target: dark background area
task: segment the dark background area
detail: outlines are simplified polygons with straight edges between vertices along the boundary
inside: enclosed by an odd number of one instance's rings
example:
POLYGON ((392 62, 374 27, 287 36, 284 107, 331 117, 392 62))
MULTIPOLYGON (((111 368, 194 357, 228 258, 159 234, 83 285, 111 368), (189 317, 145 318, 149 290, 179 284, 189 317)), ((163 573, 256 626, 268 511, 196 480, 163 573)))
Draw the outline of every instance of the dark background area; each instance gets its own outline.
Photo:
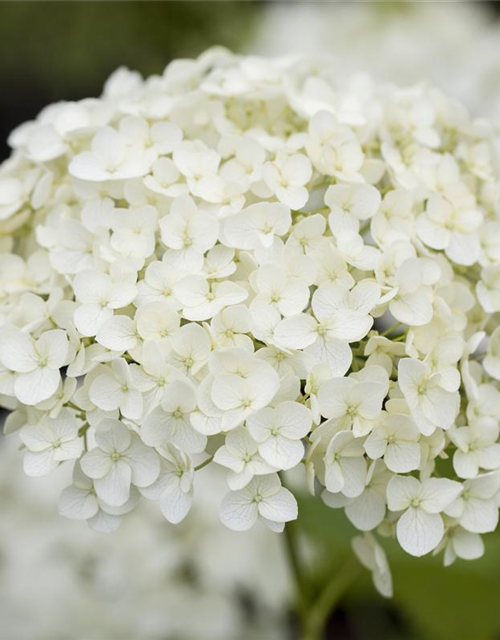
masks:
POLYGON ((264 6, 259 2, 194 2, 102 2, 96 1, 74 2, 28 2, 10 1, 0 3, 0 161, 10 153, 6 141, 11 130, 20 123, 33 118, 47 104, 61 100, 75 100, 100 94, 104 81, 119 66, 127 66, 144 74, 161 73, 168 62, 174 58, 196 56, 211 45, 219 44, 237 51, 250 37, 264 6))

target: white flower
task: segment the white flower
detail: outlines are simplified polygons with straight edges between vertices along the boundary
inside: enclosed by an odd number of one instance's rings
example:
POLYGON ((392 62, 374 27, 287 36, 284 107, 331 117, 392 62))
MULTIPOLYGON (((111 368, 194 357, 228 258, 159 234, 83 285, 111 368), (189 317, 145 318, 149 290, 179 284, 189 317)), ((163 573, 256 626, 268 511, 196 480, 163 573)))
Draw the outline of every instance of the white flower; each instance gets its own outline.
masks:
POLYGON ((194 324, 188 324, 181 327, 174 335, 168 344, 169 350, 169 361, 178 369, 182 372, 189 375, 194 375, 207 363, 211 348, 211 344, 210 339, 206 331, 198 325, 194 324))
POLYGON ((224 222, 223 235, 229 245, 238 249, 253 250, 260 246, 268 248, 272 246, 276 236, 284 235, 289 230, 291 223, 291 217, 289 208, 283 204, 263 202, 249 206, 240 212, 227 218, 224 222))
POLYGON ((486 419, 482 419, 469 426, 452 429, 450 433, 450 438, 457 447, 453 457, 453 466, 459 478, 473 478, 478 475, 479 469, 494 470, 500 468, 500 446, 497 442, 499 434, 498 426, 493 424, 486 419))
POLYGON ((363 152, 359 143, 350 129, 340 124, 332 114, 322 110, 312 118, 309 124, 309 137, 306 144, 306 149, 313 163, 319 171, 327 175, 332 175, 341 180, 357 182, 362 181, 359 172, 363 163, 363 152))
POLYGON ((130 486, 145 487, 152 484, 158 476, 160 469, 160 463, 157 455, 154 450, 147 447, 118 420, 105 419, 100 424, 95 436, 97 447, 85 454, 81 459, 81 468, 86 475, 94 480, 94 487, 98 497, 110 505, 119 507, 125 504, 130 496, 130 486))
POLYGON ((247 290, 243 287, 231 281, 217 282, 208 283, 203 276, 191 275, 182 279, 179 283, 175 285, 174 292, 177 298, 183 306, 182 314, 184 318, 194 321, 206 320, 211 318, 226 307, 243 302, 248 296, 247 290))
POLYGON ((379 288, 376 283, 366 282, 358 285, 351 291, 339 284, 326 283, 320 286, 313 295, 312 308, 314 315, 302 314, 284 319, 276 328, 275 337, 277 343, 287 348, 302 349, 318 363, 325 362, 329 364, 334 375, 343 376, 349 368, 352 358, 351 351, 347 343, 361 340, 369 331, 373 323, 373 318, 368 314, 379 298, 379 288))
POLYGON ((304 446, 301 440, 307 435, 311 428, 312 418, 310 410, 306 407, 296 402, 287 401, 279 404, 274 408, 267 407, 258 411, 249 417, 247 421, 248 431, 259 445, 257 449, 266 462, 278 469, 289 469, 297 465, 304 456, 304 446))
POLYGON ((36 425, 22 427, 20 434, 21 440, 28 450, 24 458, 24 469, 27 475, 34 476, 44 475, 57 467, 61 462, 79 458, 83 450, 83 440, 79 435, 79 424, 67 409, 54 418, 46 418, 36 425))
POLYGON ((214 461, 222 466, 226 467, 231 470, 228 476, 228 484, 231 490, 238 490, 244 488, 252 479, 256 475, 265 475, 274 472, 276 469, 265 461, 258 451, 259 446, 257 442, 252 438, 247 429, 241 427, 227 433, 225 440, 225 444, 218 449, 214 456, 214 461))
POLYGON ((298 278, 293 278, 281 267, 267 262, 252 274, 252 278, 251 283, 257 294, 252 302, 251 311, 255 310, 255 315, 258 315, 264 305, 270 306, 276 309, 279 313, 285 317, 295 315, 301 312, 308 304, 310 295, 308 283, 298 278))
POLYGON ((61 491, 59 502, 59 513, 65 517, 78 520, 86 520, 92 529, 101 533, 112 533, 119 527, 121 516, 132 511, 137 504, 139 497, 138 491, 132 485, 129 499, 119 507, 109 505, 98 497, 94 488, 94 481, 84 474, 79 463, 76 463, 73 470, 73 483, 61 491))
POLYGON ((412 477, 395 476, 390 480, 387 489, 388 508, 392 511, 405 511, 398 519, 396 531, 398 540, 404 550, 415 556, 422 556, 435 549, 440 542, 444 534, 444 525, 441 513, 455 500, 462 490, 462 484, 443 478, 430 478, 422 482, 412 477))
POLYGON ((210 325, 211 331, 217 344, 221 347, 243 347, 253 352, 253 341, 247 334, 250 332, 252 324, 252 317, 250 312, 246 306, 242 305, 234 305, 223 309, 213 317, 210 325))
POLYGON ((111 247, 121 256, 125 258, 137 259, 141 265, 145 259, 153 254, 155 247, 155 234, 157 219, 157 213, 155 208, 150 205, 144 205, 140 207, 125 209, 114 209, 111 217, 110 226, 113 232, 110 241, 111 247))
POLYGON ((408 258, 399 266, 395 277, 397 289, 397 293, 390 303, 389 308, 392 315, 399 321, 412 326, 419 326, 428 324, 432 318, 433 312, 433 297, 432 286, 439 280, 440 272, 438 265, 430 260, 422 258, 408 258))
POLYGON ((431 435, 437 427, 448 429, 454 422, 459 409, 459 396, 457 392, 453 393, 447 391, 440 386, 441 375, 431 373, 430 368, 425 364, 413 358, 405 358, 399 361, 398 372, 398 382, 410 409, 412 415, 420 431, 425 435, 431 435))
POLYGON ((164 446, 171 442, 182 451, 190 453, 198 453, 203 451, 207 441, 206 437, 193 429, 190 422, 190 415, 196 407, 196 394, 190 385, 182 381, 174 381, 164 389, 160 407, 155 407, 143 421, 140 433, 142 439, 147 445, 155 447, 164 446))
POLYGON ((274 161, 265 163, 263 167, 263 178, 268 188, 275 194, 279 201, 294 210, 301 209, 307 202, 309 195, 305 186, 311 178, 312 174, 312 169, 310 160, 304 154, 294 154, 290 156, 279 152, 274 161))
POLYGON ((333 493, 341 492, 346 496, 352 498, 359 496, 364 491, 367 471, 367 465, 364 456, 363 441, 354 437, 351 431, 340 431, 332 438, 324 456, 325 472, 325 485, 327 490, 333 493))
POLYGON ((387 393, 387 386, 384 381, 380 382, 360 382, 353 378, 339 378, 326 381, 320 388, 318 394, 319 410, 324 417, 336 419, 338 426, 343 429, 351 429, 356 437, 367 435, 372 430, 381 414, 383 400, 387 393))
POLYGON ((460 207, 455 203, 438 194, 433 194, 427 202, 425 211, 417 218, 416 225, 417 232, 422 241, 433 249, 444 249, 451 260, 459 264, 472 265, 477 261, 480 252, 479 239, 476 232, 483 221, 483 215, 479 210, 465 206, 461 203, 460 207))
POLYGON ((191 460, 187 454, 177 448, 170 443, 163 447, 159 448, 161 468, 159 478, 148 486, 141 489, 141 494, 150 499, 159 500, 160 509, 165 518, 173 524, 177 524, 185 518, 191 508, 193 497, 193 488, 194 472, 191 460))
POLYGON ((379 424, 370 434, 363 445, 369 457, 374 460, 382 457, 388 469, 395 473, 403 473, 419 469, 421 455, 420 446, 418 442, 420 434, 418 429, 411 417, 403 414, 387 413, 379 424))
POLYGON ((14 329, 6 331, 0 342, 0 360, 6 369, 16 373, 13 386, 14 393, 18 400, 27 405, 34 405, 51 397, 56 391, 61 380, 60 369, 67 361, 69 345, 66 332, 62 330, 52 330, 45 332, 36 342, 30 335, 14 329))
POLYGON ((372 218, 376 213, 381 202, 381 197, 379 191, 374 187, 370 185, 358 184, 351 184, 347 185, 339 184, 328 187, 325 196, 325 204, 329 207, 330 211, 328 220, 330 228, 335 235, 344 230, 351 230, 359 233, 360 226, 360 222, 372 218))
POLYGON ((364 536, 357 536, 353 538, 352 545, 354 552, 364 567, 371 571, 374 584, 381 595, 387 598, 391 598, 393 594, 392 578, 389 566, 385 552, 377 542, 373 535, 365 532, 364 536))
POLYGON ((105 411, 111 411, 119 409, 123 416, 133 420, 137 420, 142 416, 143 408, 142 395, 135 387, 131 372, 129 367, 124 359, 120 358, 112 361, 110 366, 93 380, 89 390, 89 398, 96 406, 105 411))
POLYGON ((68 169, 73 176, 82 180, 101 182, 108 180, 122 180, 141 176, 147 173, 154 158, 148 151, 141 151, 136 147, 128 146, 123 136, 111 127, 107 127, 97 132, 91 143, 91 151, 85 151, 77 155, 71 162, 68 169))
POLYGON ((276 394, 279 387, 279 376, 271 366, 263 362, 256 369, 245 377, 232 374, 218 375, 214 380, 211 387, 211 398, 216 407, 222 411, 222 429, 226 431, 238 426, 253 413, 267 406, 276 394))
POLYGON ((159 223, 162 241, 171 251, 168 255, 172 256, 173 264, 179 268, 191 271, 197 271, 201 269, 204 253, 214 246, 219 232, 219 223, 213 216, 198 209, 191 197, 186 195, 178 197, 171 205, 170 214, 160 219, 159 223))
POLYGON ((190 141, 184 141, 175 150, 173 154, 173 160, 178 170, 186 177, 189 188, 192 194, 205 200, 212 203, 221 202, 223 194, 223 180, 217 175, 220 161, 220 156, 215 150, 208 148, 202 141, 198 140, 194 142, 190 141))
POLYGON ((228 493, 221 504, 220 515, 221 521, 229 528, 238 531, 242 531, 250 529, 260 517, 273 531, 282 531, 285 523, 297 518, 297 503, 292 493, 281 485, 279 478, 276 474, 254 477, 246 487, 238 491, 228 493))
POLYGON ((111 318, 115 309, 123 308, 130 304, 136 296, 137 290, 135 284, 127 281, 113 282, 110 276, 99 271, 85 270, 76 275, 73 285, 76 299, 80 304, 75 312, 74 317, 75 326, 83 336, 94 336, 107 319, 111 318))
POLYGON ((484 544, 480 535, 466 531, 460 527, 460 525, 449 530, 445 537, 444 560, 444 565, 447 566, 451 565, 457 557, 466 560, 474 560, 480 558, 484 553, 484 544))
POLYGON ((452 517, 457 519, 459 524, 467 531, 474 533, 486 533, 492 531, 497 527, 499 516, 497 496, 500 489, 500 474, 495 471, 466 480, 463 484, 463 490, 460 496, 446 508, 446 513, 452 517))
POLYGON ((367 473, 363 492, 358 496, 351 498, 347 497, 343 494, 337 494, 329 493, 326 489, 321 495, 323 502, 333 508, 344 507, 346 516, 357 529, 363 531, 369 531, 375 529, 384 519, 386 512, 386 488, 391 476, 384 464, 379 461, 375 461, 370 466, 367 473))

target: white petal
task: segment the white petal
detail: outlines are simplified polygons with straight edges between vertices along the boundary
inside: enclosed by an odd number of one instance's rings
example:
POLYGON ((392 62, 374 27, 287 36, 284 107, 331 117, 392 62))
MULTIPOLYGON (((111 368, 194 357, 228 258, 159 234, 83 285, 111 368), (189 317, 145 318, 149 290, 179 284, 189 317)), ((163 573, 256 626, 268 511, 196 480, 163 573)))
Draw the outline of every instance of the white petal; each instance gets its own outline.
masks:
POLYGON ((313 317, 305 314, 298 315, 286 318, 277 325, 274 335, 277 344, 289 348, 298 349, 302 349, 314 343, 319 335, 316 333, 317 323, 313 317))
POLYGON ((98 504, 95 496, 86 489, 82 489, 72 485, 65 488, 61 493, 59 501, 59 514, 72 519, 82 520, 86 520, 94 516, 98 510, 98 504))
POLYGON ((59 464, 54 458, 52 449, 39 452, 26 452, 24 457, 23 464, 24 472, 29 476, 40 476, 45 475, 55 469, 59 464))
POLYGON ((402 548, 411 555, 419 557, 424 555, 435 549, 443 537, 444 529, 442 517, 438 514, 430 514, 422 509, 410 507, 401 517, 396 526, 397 538, 402 548))
POLYGON ((256 502, 251 502, 246 495, 243 495, 239 492, 231 492, 224 497, 220 509, 220 520, 229 528, 236 531, 244 531, 250 529, 256 523, 258 516, 258 508, 256 502))
POLYGON ((419 481, 415 478, 411 477, 395 476, 389 481, 387 488, 387 494, 388 508, 392 511, 400 511, 407 508, 410 504, 413 498, 417 497, 419 494, 421 486, 419 481))
POLYGON ((180 523, 186 516, 191 508, 192 500, 192 493, 184 493, 178 484, 163 493, 159 501, 161 512, 168 521, 174 524, 180 523))
POLYGON ((276 494, 261 501, 258 506, 259 514, 268 520, 276 522, 286 522, 297 519, 298 513, 298 507, 296 499, 288 489, 282 487, 276 494))
MULTIPOLYGON (((126 503, 129 498, 131 478, 132 473, 129 465, 122 460, 118 460, 112 464, 110 471, 103 477, 95 479, 94 485, 97 495, 103 500, 110 505, 119 507, 126 503)), ((83 458, 82 461, 82 468, 87 473, 83 466, 83 458)))
POLYGON ((134 436, 130 447, 126 450, 126 456, 127 462, 131 468, 132 472, 132 480, 133 484, 139 487, 145 487, 153 483, 159 475, 160 469, 160 464, 158 456, 154 450, 146 446, 134 436))
POLYGON ((304 446, 301 441, 293 440, 278 435, 270 437, 259 446, 259 452, 266 462, 279 469, 290 469, 296 466, 300 462, 304 455, 304 446))
POLYGON ((47 367, 43 367, 28 373, 19 374, 14 384, 14 390, 17 398, 26 405, 34 405, 51 397, 57 390, 61 379, 59 371, 52 370, 47 367))

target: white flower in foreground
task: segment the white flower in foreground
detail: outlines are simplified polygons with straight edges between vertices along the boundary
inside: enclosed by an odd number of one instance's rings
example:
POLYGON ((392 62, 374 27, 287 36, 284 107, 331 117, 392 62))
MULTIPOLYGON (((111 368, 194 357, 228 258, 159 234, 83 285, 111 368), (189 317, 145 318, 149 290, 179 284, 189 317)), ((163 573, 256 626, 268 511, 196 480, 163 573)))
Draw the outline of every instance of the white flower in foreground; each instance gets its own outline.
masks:
POLYGON ((198 209, 193 199, 188 196, 181 196, 172 203, 169 215, 160 219, 159 224, 163 244, 171 250, 170 254, 175 265, 179 268, 190 270, 199 270, 203 263, 203 256, 206 251, 213 247, 217 240, 219 229, 218 221, 213 216, 198 209))
POLYGON ((464 530, 462 527, 458 526, 449 530, 444 540, 444 565, 449 566, 455 561, 457 557, 464 560, 474 560, 483 556, 484 552, 484 543, 480 535, 464 530))
POLYGON ((250 529, 260 517, 273 531, 282 531, 285 523, 297 518, 297 503, 292 493, 282 486, 277 474, 254 477, 246 487, 238 491, 228 493, 221 504, 220 513, 221 521, 232 530, 243 531, 250 529))
POLYGON ((364 490, 367 471, 367 464, 365 459, 362 440, 357 438, 349 431, 340 431, 332 438, 324 456, 325 472, 325 488, 332 493, 342 492, 346 497, 358 497, 364 490))
POLYGON ((142 417, 143 407, 142 395, 135 387, 130 368, 124 359, 120 358, 112 361, 110 367, 105 370, 93 380, 89 390, 89 398, 95 405, 104 411, 111 411, 119 409, 124 417, 134 420, 142 417))
POLYGON ((420 465, 421 453, 420 446, 418 442, 420 435, 419 431, 412 418, 404 414, 388 413, 383 418, 379 425, 370 434, 364 444, 364 448, 369 457, 374 460, 382 457, 388 469, 395 473, 404 473, 418 469, 420 465))
POLYGON ((499 434, 499 427, 486 419, 482 419, 470 426, 453 429, 450 433, 450 438, 457 448, 453 456, 453 467, 458 476, 462 478, 473 478, 478 475, 479 469, 492 470, 500 468, 500 446, 497 442, 499 434))
POLYGON ((150 499, 159 500, 160 509, 165 518, 171 523, 176 524, 182 521, 188 513, 192 505, 194 472, 191 460, 188 455, 180 450, 172 444, 159 448, 161 466, 160 475, 152 484, 140 490, 141 494, 150 499))
POLYGON ((74 313, 74 320, 76 327, 83 336, 94 336, 107 319, 112 317, 115 309, 124 308, 133 301, 137 293, 136 285, 128 281, 113 282, 110 276, 98 271, 87 270, 81 272, 77 275, 73 284, 76 299, 80 304, 74 313))
POLYGON ((304 446, 301 440, 309 433, 312 422, 311 412, 308 408, 296 402, 289 401, 281 403, 274 409, 268 407, 260 410, 249 417, 247 421, 248 431, 259 445, 257 449, 266 462, 278 469, 289 469, 297 465, 304 456, 304 446))
POLYGON ((352 360, 352 354, 348 343, 360 340, 367 334, 373 323, 373 318, 368 314, 378 301, 380 289, 374 281, 358 284, 351 292, 343 285, 328 283, 321 285, 314 294, 312 300, 313 316, 306 313, 286 318, 276 326, 275 337, 277 344, 290 349, 301 349, 317 363, 325 362, 331 366, 332 374, 343 376, 349 368, 352 360))
POLYGON ((392 578, 386 554, 373 535, 365 532, 364 536, 357 536, 352 539, 352 546, 354 551, 359 560, 365 568, 372 572, 373 583, 381 595, 387 598, 391 598, 393 594, 392 578))
POLYGON ((190 422, 190 416, 196 407, 196 395, 191 385, 181 381, 174 381, 165 388, 161 402, 161 406, 155 407, 143 421, 140 433, 142 439, 147 445, 152 447, 167 446, 170 441, 182 451, 190 453, 198 453, 204 450, 207 440, 205 436, 195 431, 190 422))
POLYGON ((61 491, 59 502, 59 513, 65 517, 77 520, 86 520, 90 528, 101 533, 113 533, 121 523, 121 516, 132 511, 139 499, 139 495, 135 487, 131 487, 130 497, 121 507, 114 507, 101 500, 96 493, 93 480, 84 474, 78 462, 74 467, 73 474, 73 483, 61 491))
POLYGON ((381 197, 379 191, 374 187, 370 185, 360 184, 336 184, 328 188, 325 195, 325 204, 329 207, 330 211, 328 221, 332 231, 335 235, 344 230, 350 230, 358 232, 360 228, 360 221, 364 221, 373 217, 377 211, 381 201, 381 197))
POLYGON ((272 246, 276 236, 282 236, 289 230, 291 223, 291 215, 288 207, 280 203, 265 203, 253 204, 240 212, 227 218, 224 223, 223 234, 229 245, 238 249, 251 250, 256 249, 260 246, 268 248, 272 246))
POLYGON ((261 475, 270 474, 277 469, 265 461, 258 451, 259 447, 258 443, 253 439, 246 428, 240 427, 228 433, 225 439, 225 444, 218 449, 214 456, 214 462, 231 470, 228 476, 228 484, 231 490, 238 490, 244 488, 252 479, 256 475, 261 475))
POLYGON ((312 174, 312 169, 310 160, 305 155, 299 154, 295 154, 288 157, 284 154, 278 153, 274 161, 266 163, 263 168, 263 178, 267 186, 276 196, 279 201, 294 210, 301 209, 307 202, 309 195, 305 186, 311 178, 312 174))
POLYGON ((405 358, 399 361, 398 372, 398 382, 410 409, 412 416, 421 432, 425 435, 431 435, 437 428, 448 429, 454 422, 459 410, 459 402, 460 398, 458 392, 452 393, 446 390, 440 385, 441 379, 439 374, 433 374, 425 363, 413 358, 405 358))
POLYGON ((160 464, 158 456, 155 451, 145 445, 118 420, 110 419, 105 419, 100 424, 95 436, 97 447, 88 452, 81 459, 81 466, 84 473, 94 480, 94 487, 98 497, 110 505, 119 507, 125 504, 130 496, 131 483, 138 487, 146 487, 152 484, 158 476, 160 471, 160 464))
POLYGON ((494 531, 497 526, 499 518, 498 505, 498 493, 500 489, 500 473, 492 472, 464 481, 462 494, 446 509, 446 513, 452 517, 457 519, 459 524, 467 531, 474 533, 485 533, 494 531))
POLYGON ((17 399, 27 405, 34 405, 49 398, 57 391, 61 378, 59 369, 67 363, 69 345, 66 332, 62 330, 53 330, 45 332, 38 340, 34 340, 30 335, 17 330, 8 329, 0 340, 0 360, 5 368, 17 374, 14 379, 13 390, 17 399))
POLYGON ((83 439, 79 434, 79 424, 67 409, 54 418, 45 418, 37 425, 23 427, 20 434, 21 440, 28 450, 24 457, 24 469, 27 475, 34 476, 45 475, 54 469, 62 462, 66 460, 73 460, 79 458, 83 450, 83 439))
POLYGON ((360 382, 353 378, 328 379, 320 388, 318 394, 319 410, 324 417, 337 419, 340 429, 351 429, 356 437, 367 435, 373 428, 382 411, 382 404, 388 390, 385 381, 379 382, 360 382))
POLYGON ((256 370, 245 377, 241 377, 233 374, 217 376, 211 386, 211 398, 216 407, 222 411, 222 428, 227 431, 238 426, 253 413, 267 406, 276 394, 279 387, 279 377, 272 367, 262 362, 256 370))
POLYGON ((444 525, 441 513, 455 500, 462 490, 462 484, 443 478, 430 478, 422 482, 412 477, 394 476, 390 481, 387 488, 387 494, 388 508, 392 511, 405 511, 398 519, 396 530, 398 540, 404 550, 415 556, 422 556, 435 549, 440 542, 444 534, 444 525))
POLYGON ((127 145, 124 137, 111 127, 107 127, 98 132, 92 140, 91 151, 86 151, 76 156, 71 162, 68 169, 71 175, 82 180, 101 182, 108 180, 120 180, 142 176, 147 173, 154 158, 152 154, 127 145))

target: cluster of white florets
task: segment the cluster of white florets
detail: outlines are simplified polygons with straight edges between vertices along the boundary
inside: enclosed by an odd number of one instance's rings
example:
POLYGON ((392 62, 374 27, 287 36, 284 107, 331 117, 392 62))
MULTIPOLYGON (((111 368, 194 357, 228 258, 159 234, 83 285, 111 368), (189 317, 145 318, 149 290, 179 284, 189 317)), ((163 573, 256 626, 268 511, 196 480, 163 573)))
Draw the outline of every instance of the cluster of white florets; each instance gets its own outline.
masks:
POLYGON ((396 536, 405 551, 418 556, 444 548, 445 562, 482 555, 481 535, 497 527, 500 486, 500 329, 495 329, 495 314, 500 311, 500 186, 493 132, 485 121, 472 121, 463 107, 429 87, 373 87, 364 81, 336 88, 326 61, 270 60, 237 56, 217 48, 192 61, 173 61, 162 74, 143 81, 138 74, 121 69, 111 77, 101 98, 53 105, 10 135, 13 154, 0 170, 0 390, 4 405, 13 410, 5 430, 18 431, 25 449, 25 471, 31 475, 46 474, 66 460, 74 463, 74 484, 61 492, 60 512, 110 531, 141 497, 156 500, 168 521, 179 523, 189 511, 197 469, 211 463, 227 467, 229 491, 219 513, 228 527, 244 531, 260 519, 277 532, 297 516, 297 503, 279 473, 304 464, 310 489, 333 508, 344 508, 348 518, 365 536, 354 543, 359 555, 373 570, 381 590, 391 590, 384 556, 373 533, 396 536))

